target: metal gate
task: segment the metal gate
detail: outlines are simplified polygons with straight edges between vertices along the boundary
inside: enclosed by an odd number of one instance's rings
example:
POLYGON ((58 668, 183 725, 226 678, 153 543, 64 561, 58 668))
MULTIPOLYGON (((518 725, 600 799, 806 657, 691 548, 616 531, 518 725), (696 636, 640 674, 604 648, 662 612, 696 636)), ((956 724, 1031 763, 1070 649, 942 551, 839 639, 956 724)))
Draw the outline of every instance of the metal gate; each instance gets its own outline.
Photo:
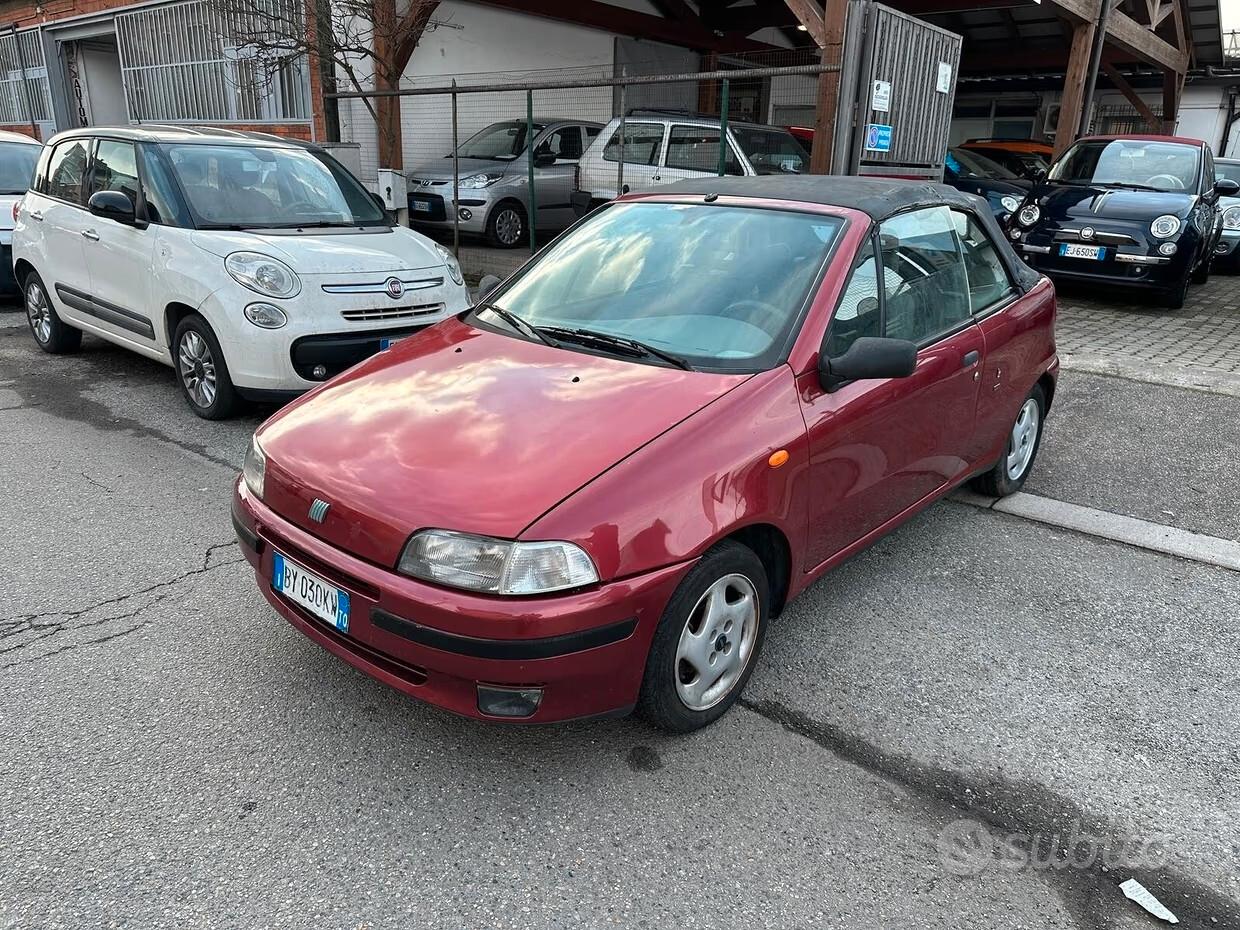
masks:
POLYGON ((0 124, 48 124, 53 120, 46 67, 38 29, 0 34, 0 124))
POLYGON ((848 173, 941 180, 948 140, 963 37, 869 0, 852 0, 848 14, 845 58, 854 58, 851 49, 860 49, 856 67, 842 81, 835 151, 847 157, 848 173), (851 110, 854 119, 845 118, 851 110))

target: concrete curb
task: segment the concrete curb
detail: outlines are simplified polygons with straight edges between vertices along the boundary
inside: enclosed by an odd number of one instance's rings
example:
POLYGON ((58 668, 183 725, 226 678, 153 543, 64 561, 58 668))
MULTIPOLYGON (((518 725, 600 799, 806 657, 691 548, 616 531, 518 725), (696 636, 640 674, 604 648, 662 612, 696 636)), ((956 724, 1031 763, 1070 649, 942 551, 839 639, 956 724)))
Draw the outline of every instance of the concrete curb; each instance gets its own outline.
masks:
POLYGON ((994 499, 966 491, 958 491, 951 496, 958 502, 993 510, 1048 525, 1071 530, 1148 550, 1240 572, 1240 542, 1200 534, 1152 522, 1021 492, 1005 498, 994 499))
POLYGON ((1240 374, 1106 355, 1087 353, 1066 353, 1060 356, 1063 370, 1115 377, 1135 381, 1223 395, 1240 397, 1240 374))

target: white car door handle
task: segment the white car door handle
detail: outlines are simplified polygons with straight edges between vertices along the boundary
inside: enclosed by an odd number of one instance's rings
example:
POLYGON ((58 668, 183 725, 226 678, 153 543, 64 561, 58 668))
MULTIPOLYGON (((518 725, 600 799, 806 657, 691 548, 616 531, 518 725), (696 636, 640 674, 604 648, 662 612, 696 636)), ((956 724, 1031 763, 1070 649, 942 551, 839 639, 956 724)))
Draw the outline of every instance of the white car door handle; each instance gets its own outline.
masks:
POLYGON ((92 228, 83 230, 81 234, 86 238, 94 241, 98 241, 100 237, 96 231, 92 228))
POLYGON ((27 211, 27 215, 32 219, 38 221, 43 221, 43 216, 42 212, 38 211, 27 211))

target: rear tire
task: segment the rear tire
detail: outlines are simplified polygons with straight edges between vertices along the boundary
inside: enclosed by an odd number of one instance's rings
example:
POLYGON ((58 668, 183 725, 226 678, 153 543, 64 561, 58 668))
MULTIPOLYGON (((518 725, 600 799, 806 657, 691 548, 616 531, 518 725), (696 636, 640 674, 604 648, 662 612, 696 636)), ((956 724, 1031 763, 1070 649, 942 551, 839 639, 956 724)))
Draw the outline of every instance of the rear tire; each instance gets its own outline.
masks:
POLYGON ((182 319, 176 328, 172 343, 173 364, 181 391, 192 411, 202 419, 221 420, 230 417, 238 408, 240 399, 232 383, 224 356, 214 332, 204 318, 197 314, 190 314, 182 319))
POLYGON ((990 471, 973 480, 974 489, 984 495, 992 497, 1004 497, 1018 492, 1023 486, 1032 468, 1040 446, 1046 414, 1046 398, 1042 385, 1035 385, 1023 404, 1012 427, 1003 456, 990 471))
POLYGON ((56 311, 49 293, 39 274, 31 269, 23 281, 23 298, 29 326, 34 339, 41 349, 50 354, 65 354, 77 352, 81 346, 82 331, 70 326, 62 321, 56 311))
POLYGON ((654 726, 674 733, 687 733, 710 724, 724 714, 739 697, 757 662, 768 621, 770 589, 763 563, 751 549, 735 541, 725 540, 710 549, 685 577, 668 602, 656 630, 648 656, 637 708, 639 714, 654 726))

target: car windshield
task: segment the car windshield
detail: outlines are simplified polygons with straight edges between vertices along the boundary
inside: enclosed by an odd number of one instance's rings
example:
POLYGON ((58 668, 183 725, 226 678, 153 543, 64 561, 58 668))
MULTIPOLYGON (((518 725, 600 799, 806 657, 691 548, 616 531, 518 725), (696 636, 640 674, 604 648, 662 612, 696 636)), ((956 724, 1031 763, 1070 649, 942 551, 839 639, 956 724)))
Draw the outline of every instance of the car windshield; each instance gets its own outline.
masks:
POLYGON ((1014 180, 1020 180, 1018 175, 991 159, 976 152, 954 147, 947 154, 946 165, 960 177, 967 178, 1014 180))
POLYGON ((1216 180, 1221 180, 1225 179, 1234 181, 1240 184, 1240 162, 1226 163, 1215 160, 1215 168, 1216 180))
POLYGON ((0 143, 0 194, 21 194, 29 189, 36 163, 41 151, 41 146, 22 143, 0 143))
POLYGON ((803 170, 809 160, 808 152, 790 132, 780 130, 739 126, 732 126, 731 132, 757 174, 798 173, 803 170))
POLYGON ((586 330, 638 341, 698 368, 753 372, 777 365, 799 319, 809 293, 842 226, 842 219, 816 214, 752 208, 634 202, 608 207, 548 248, 508 288, 494 297, 494 303, 534 326, 586 330))
MULTIPOLYGON (((508 121, 489 125, 461 144, 457 153, 459 157, 493 160, 511 160, 523 153, 526 147, 527 124, 523 121, 508 121)), ((543 129, 543 124, 534 123, 535 135, 543 129)))
POLYGON ((165 146, 165 150, 199 228, 283 228, 372 226, 388 224, 386 214, 355 178, 330 156, 298 148, 233 145, 182 144, 165 146))
POLYGON ((1048 176, 1050 180, 1070 184, 1125 187, 1163 191, 1184 191, 1197 189, 1200 149, 1196 146, 1173 142, 1134 140, 1091 140, 1077 143, 1052 166, 1048 176))

